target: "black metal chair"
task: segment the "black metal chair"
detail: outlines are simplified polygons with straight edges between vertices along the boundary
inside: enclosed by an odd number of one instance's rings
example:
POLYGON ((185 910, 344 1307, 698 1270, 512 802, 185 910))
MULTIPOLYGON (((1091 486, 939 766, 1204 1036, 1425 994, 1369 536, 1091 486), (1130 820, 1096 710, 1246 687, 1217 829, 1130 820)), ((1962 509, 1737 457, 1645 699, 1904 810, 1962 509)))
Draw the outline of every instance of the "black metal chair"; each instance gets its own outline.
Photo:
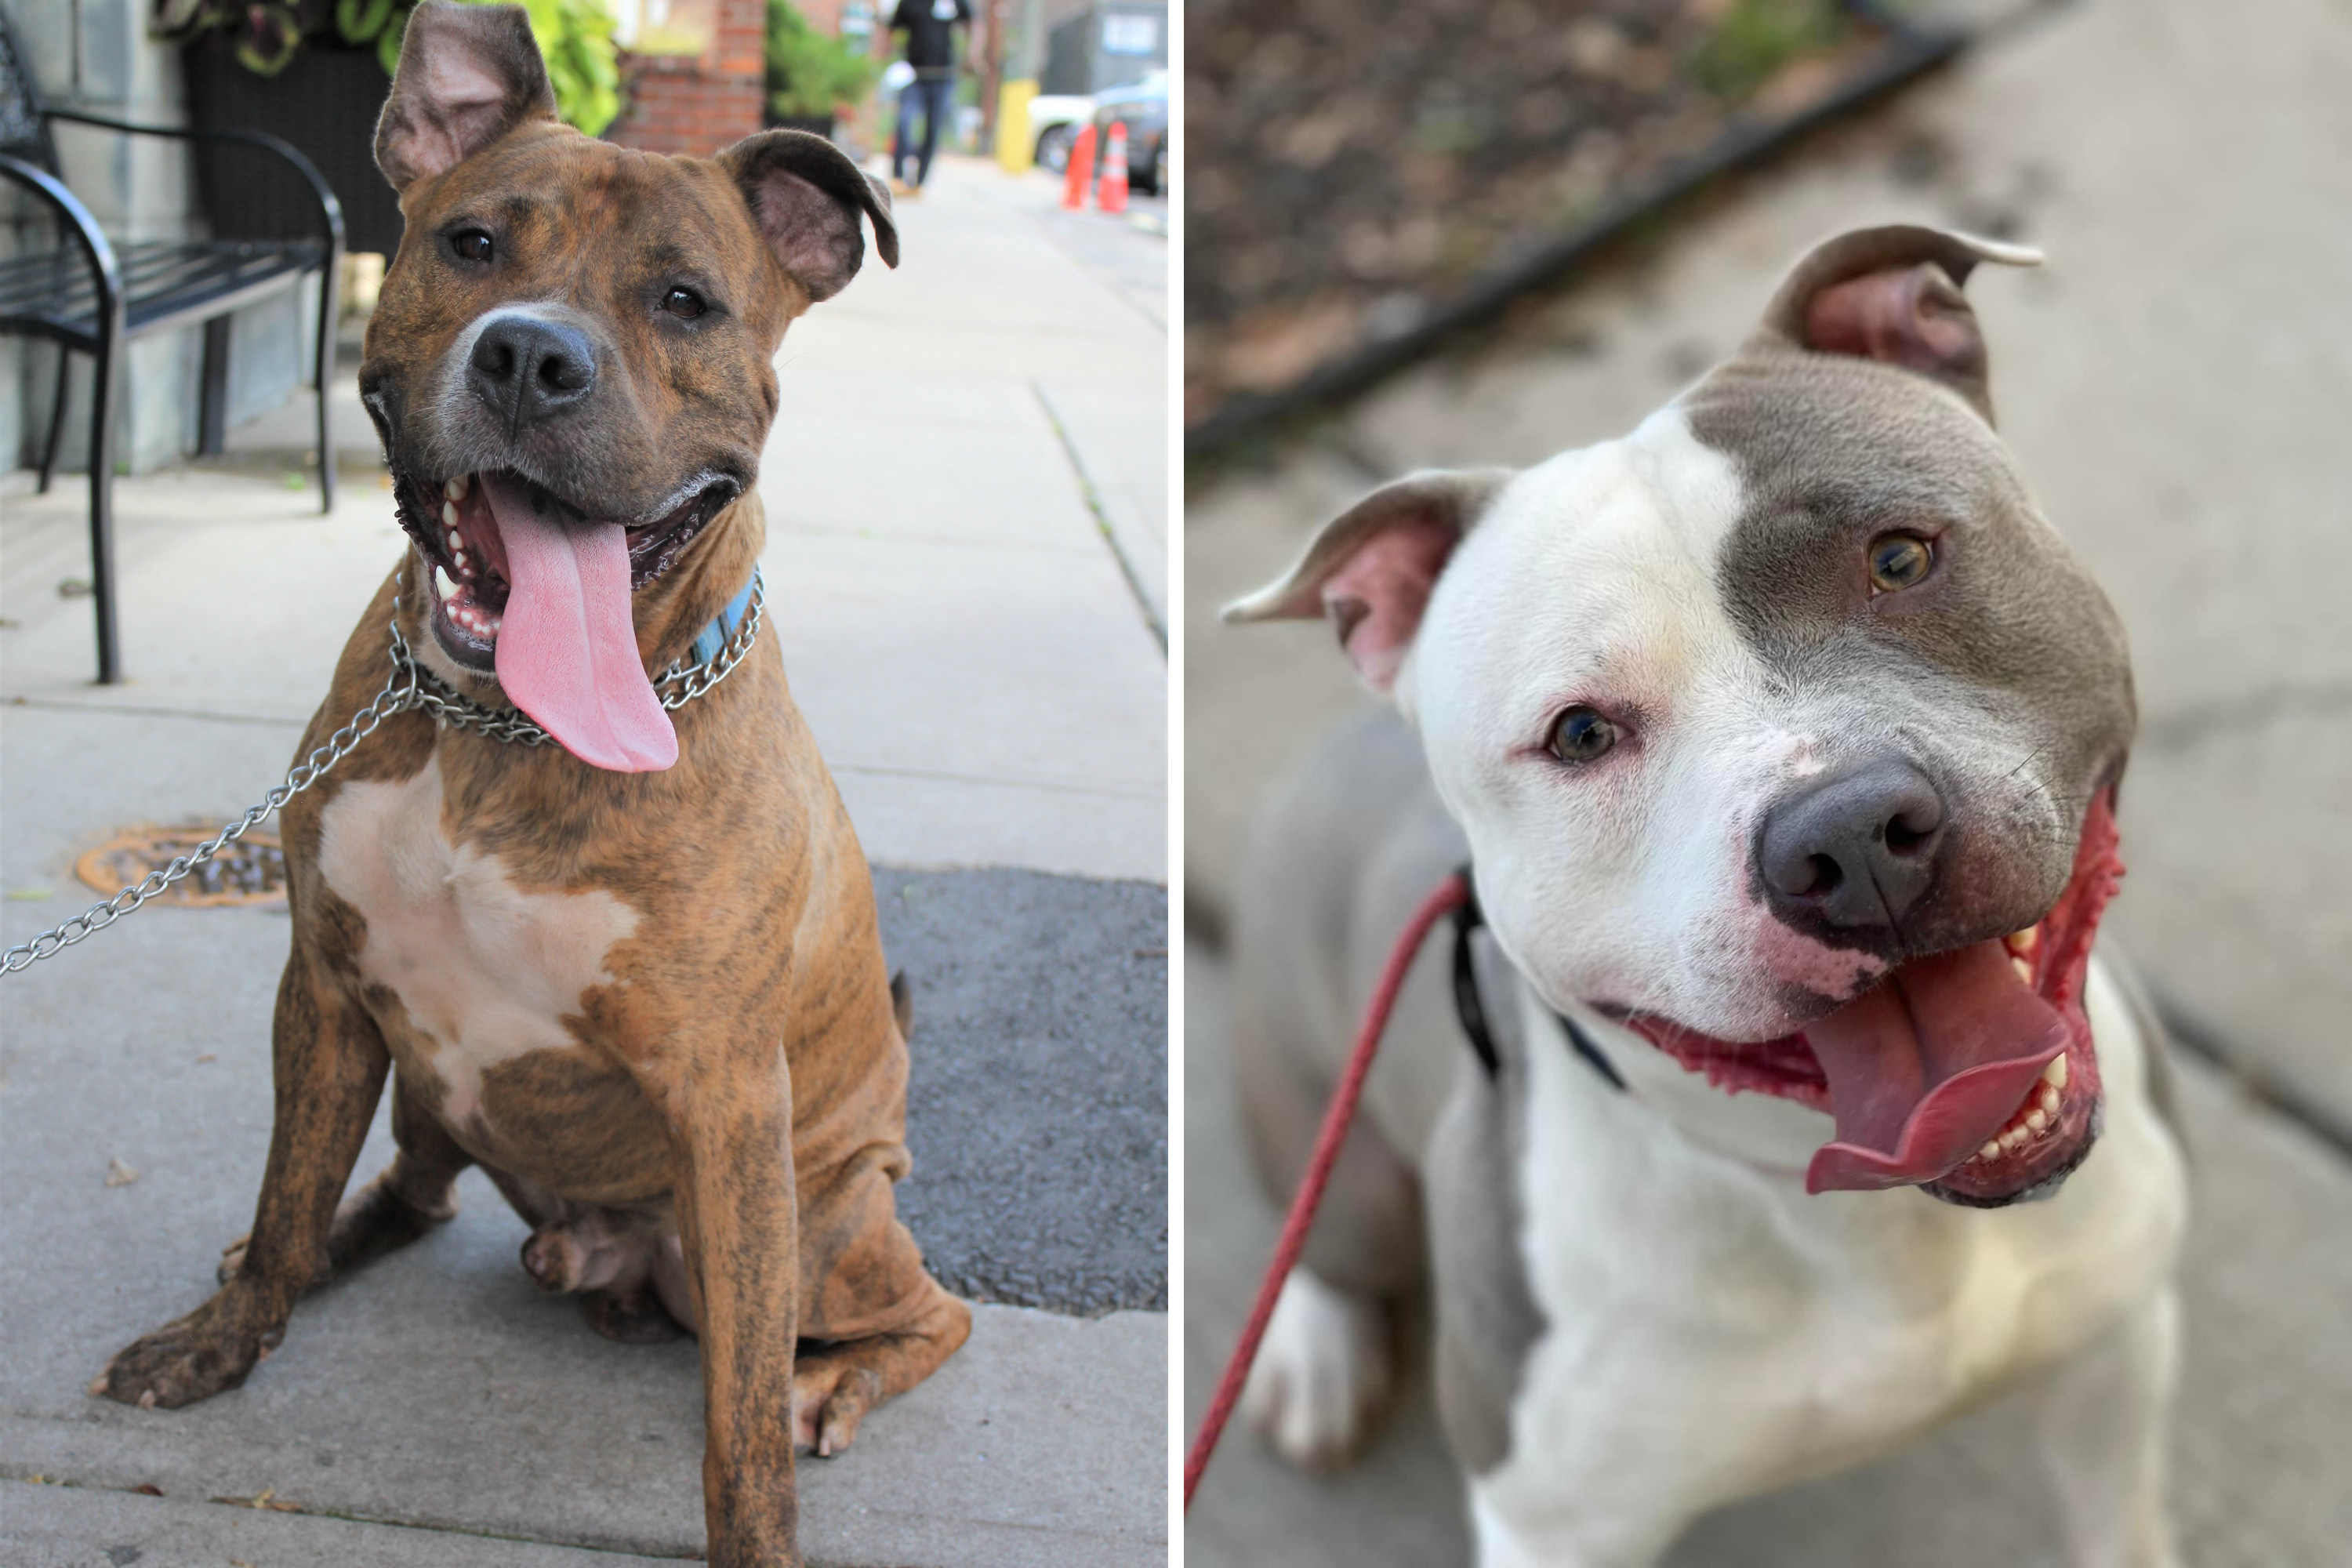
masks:
POLYGON ((100 682, 121 679, 116 622, 111 504, 115 415, 125 344, 133 338, 203 322, 205 328, 200 415, 204 450, 218 451, 226 405, 229 312, 295 287, 311 271, 321 275, 316 363, 321 512, 332 510, 335 485, 334 452, 328 426, 328 402, 333 370, 339 266, 344 241, 341 204, 304 154, 278 138, 256 132, 141 126, 44 105, 4 14, 0 14, 0 176, 34 193, 78 244, 0 262, 0 334, 40 336, 60 344, 56 395, 39 475, 40 490, 48 489, 65 423, 68 367, 72 352, 89 354, 95 365, 89 443, 90 531, 100 682), (110 243, 86 206, 63 184, 50 123, 58 120, 125 134, 246 144, 285 160, 316 197, 317 238, 110 243))

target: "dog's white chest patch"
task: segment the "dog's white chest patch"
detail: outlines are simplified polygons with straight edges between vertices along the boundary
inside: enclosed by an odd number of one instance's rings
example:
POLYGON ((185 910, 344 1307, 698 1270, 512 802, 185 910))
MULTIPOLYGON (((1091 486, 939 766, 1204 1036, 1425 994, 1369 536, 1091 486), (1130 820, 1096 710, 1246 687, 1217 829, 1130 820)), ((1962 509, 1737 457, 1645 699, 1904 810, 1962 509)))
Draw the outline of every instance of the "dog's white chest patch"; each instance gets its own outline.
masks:
POLYGON ((583 992, 613 980, 604 964, 609 951, 636 928, 637 912, 604 890, 534 892, 518 886, 497 858, 450 841, 442 826, 443 790, 436 755, 418 774, 399 783, 364 781, 345 785, 322 815, 320 862, 328 887, 362 914, 367 932, 357 959, 364 979, 391 989, 430 1052, 430 1067, 446 1088, 442 1117, 457 1127, 480 1115, 483 1073, 495 1064, 541 1050, 572 1050, 577 1043, 562 1020, 580 1011, 583 992))
POLYGON ((2093 964, 2085 995, 2107 1095, 2105 1132, 2055 1200, 1983 1212, 1942 1205, 1918 1193, 1802 1193, 1804 1157, 1829 1123, 1769 1100, 1725 1099, 1743 1115, 1787 1121, 1790 1140, 1775 1173, 1675 1137, 1643 1104, 1640 1072, 1630 1097, 1601 1091, 1528 999, 1528 1037, 1551 1045, 1528 1054, 1527 1146, 1520 1170, 1521 1261, 1546 1331, 1530 1349, 1512 1396, 1510 1455, 1472 1487, 1489 1564, 1585 1561, 1540 1549, 1549 1529, 1633 1540, 1662 1520, 1676 1527, 1703 1510, 1867 1460, 2001 1393, 2032 1391, 2163 1287, 2187 1212, 2183 1166, 2147 1096, 2143 1043, 2103 967, 2093 964))

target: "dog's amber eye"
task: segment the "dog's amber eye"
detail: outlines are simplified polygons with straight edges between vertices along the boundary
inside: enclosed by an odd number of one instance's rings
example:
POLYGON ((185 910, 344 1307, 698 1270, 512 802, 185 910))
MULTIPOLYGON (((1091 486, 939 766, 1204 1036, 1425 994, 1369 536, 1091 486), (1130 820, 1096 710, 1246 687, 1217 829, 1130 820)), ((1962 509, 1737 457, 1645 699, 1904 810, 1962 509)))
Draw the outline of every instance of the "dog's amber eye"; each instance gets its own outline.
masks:
POLYGON ((1617 741, 1617 727, 1596 710, 1584 705, 1568 709, 1556 721, 1548 744, 1553 754, 1564 763, 1581 763, 1594 761, 1612 748, 1617 741))
POLYGON ((1874 592, 1893 593, 1915 586, 1927 577, 1935 563, 1935 552, 1931 542, 1909 532, 1889 532, 1873 541, 1869 552, 1869 574, 1874 592))
POLYGON ((702 298, 690 289, 681 287, 674 287, 668 290, 664 300, 663 308, 671 313, 684 319, 693 319, 704 313, 707 307, 702 298))
POLYGON ((460 231, 451 237, 452 249, 459 258, 475 262, 487 262, 491 259, 494 249, 492 238, 488 232, 476 228, 460 231))

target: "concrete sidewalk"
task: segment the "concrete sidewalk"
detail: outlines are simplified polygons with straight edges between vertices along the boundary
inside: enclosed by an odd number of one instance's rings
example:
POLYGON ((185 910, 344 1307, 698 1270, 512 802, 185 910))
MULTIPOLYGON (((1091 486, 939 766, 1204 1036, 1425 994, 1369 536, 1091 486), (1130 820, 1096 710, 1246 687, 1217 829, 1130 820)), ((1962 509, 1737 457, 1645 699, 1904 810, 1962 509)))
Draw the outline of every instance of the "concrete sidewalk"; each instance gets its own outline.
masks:
MULTIPOLYGON (((1036 192, 982 163, 943 162, 925 199, 902 205, 903 268, 878 266, 793 329, 779 359, 783 405, 763 466, 769 622, 877 871, 886 949, 914 977, 917 1013, 905 1209, 937 1272, 984 1302, 971 1343, 940 1375, 876 1415, 841 1459, 802 1466, 803 1544, 831 1565, 1144 1563, 1166 1559, 1166 668, 1150 603, 1104 524, 1101 493, 1164 438, 1165 328, 1134 303, 1135 276, 1097 266, 1054 232, 1036 192)), ((156 909, 7 984, 0 1012, 0 1477, 66 1484, 0 1487, 0 1560, 39 1563, 572 1563, 593 1552, 676 1559, 701 1549, 699 1388, 693 1345, 612 1346, 531 1288, 516 1261, 521 1222, 474 1175, 446 1230, 302 1306, 282 1350, 241 1390, 181 1413, 128 1411, 81 1392, 109 1352, 205 1298, 219 1247, 247 1226, 269 1126, 268 1015, 289 929, 281 910, 156 909), (303 1514, 212 1505, 268 1492, 303 1514), (140 1174, 107 1186, 112 1159, 140 1174)), ((227 458, 116 486, 127 686, 90 687, 89 603, 58 587, 88 577, 80 481, 0 494, 0 931, 12 942, 88 905, 71 858, 122 824, 229 817, 277 781, 360 609, 403 548, 346 369, 334 412, 347 490, 333 517, 316 517, 298 407, 239 431, 227 458)), ((381 1116, 358 1174, 390 1158, 381 1116)))
MULTIPOLYGON (((2352 207, 2339 198, 2352 126, 2352 12, 2334 0, 2294 0, 2252 12, 2180 0, 2073 5, 1990 39, 1948 74, 1620 249, 1610 268, 1555 299, 1528 301, 1489 337, 1396 381, 1187 507, 1186 846, 1189 908, 1219 910, 1252 813, 1322 727, 1363 700, 1321 626, 1220 628, 1214 607, 1283 568, 1313 526, 1376 482, 1420 467, 1527 462, 1628 428, 1745 335, 1784 268, 1811 244, 1848 227, 1911 218, 2044 246, 2045 270, 1980 269, 1968 290, 1985 323, 2000 421, 2048 514, 2086 558, 2126 620, 2134 648, 2143 729, 2121 804, 2127 879, 2107 928, 2242 1078, 2189 1072, 2200 1205, 2187 1263, 2187 1385, 2176 1432, 2173 1505, 2189 1564, 2340 1564, 2352 1532, 2352 1368, 2340 1329, 2352 1307, 2352 1165, 2325 1127, 2352 1128, 2352 654, 2334 577, 2348 483, 2340 424, 2352 397, 2352 321, 2329 281, 2352 270, 2352 207), (2298 1101, 2294 1120, 2264 1106, 2249 1087, 2298 1101)), ((1726 1512, 1671 1559, 1682 1564, 2050 1562, 2049 1511, 2031 1459, 1995 1426, 1962 1433, 1927 1456, 1726 1512)), ((1364 1470, 1332 1483, 1290 1476, 1245 1436, 1231 1441, 1187 1521, 1194 1564, 1436 1563, 1459 1557, 1462 1522, 1426 1402, 1410 1405, 1364 1470)), ((1237 1179, 1214 964, 1188 968, 1187 1405, 1197 1410, 1264 1258, 1272 1221, 1237 1179)))

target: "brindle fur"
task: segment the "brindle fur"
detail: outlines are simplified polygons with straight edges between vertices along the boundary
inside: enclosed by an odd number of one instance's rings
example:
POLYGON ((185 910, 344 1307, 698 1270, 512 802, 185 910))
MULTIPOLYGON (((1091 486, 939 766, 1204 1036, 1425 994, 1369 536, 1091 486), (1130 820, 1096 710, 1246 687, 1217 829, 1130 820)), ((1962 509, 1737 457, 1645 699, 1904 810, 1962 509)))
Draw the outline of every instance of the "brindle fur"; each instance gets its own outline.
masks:
MULTIPOLYGON (((724 684, 675 712, 680 761, 667 773, 603 773, 554 748, 503 745, 405 713, 391 720, 283 816, 294 938, 273 1025, 277 1114, 253 1231, 225 1262, 215 1297, 116 1355, 92 1390, 131 1404, 178 1406, 237 1385, 281 1339, 295 1302, 310 1287, 423 1235, 455 1211, 454 1178, 478 1162, 536 1228, 525 1258, 543 1284, 575 1281, 562 1227, 585 1219, 656 1254, 674 1233, 683 1314, 699 1332, 707 1394, 706 1506, 712 1563, 798 1563, 793 1447, 841 1448, 869 1408, 931 1373, 969 1334, 970 1310, 931 1280, 892 1205, 892 1184, 906 1173, 904 1002, 884 967, 866 862, 767 635, 724 684), (441 834, 491 857, 525 892, 603 890, 637 917, 563 1025, 577 1048, 518 1057, 483 1073, 480 1116, 447 1122, 431 1045, 391 989, 362 979, 365 919, 329 887, 320 863, 323 816, 352 784, 412 779, 432 763, 441 771, 441 834), (394 1081, 395 1162, 337 1209, 389 1071, 394 1081)), ((784 330, 842 261, 841 213, 803 250, 762 238, 757 173, 778 163, 750 142, 716 161, 653 158, 583 139, 548 118, 543 79, 516 85, 456 169, 408 174, 405 237, 369 331, 364 374, 398 457, 431 451, 437 433, 423 389, 465 324, 499 300, 560 299, 607 326, 627 393, 556 459, 619 513, 703 465, 740 472, 743 492, 634 604, 639 647, 652 670, 678 655, 749 575, 765 531, 751 479, 776 402, 772 357, 784 330), (457 286, 435 247, 451 214, 490 214, 517 268, 492 286, 457 286), (718 305, 707 331, 674 331, 631 293, 632 282, 680 264, 709 279, 718 305)), ((422 49, 466 45, 498 69, 538 71, 520 10, 427 5, 415 13, 387 118, 431 116, 404 97, 422 49)), ((362 615, 297 754, 306 754, 382 688, 398 573, 362 615)), ((620 1339, 670 1333, 656 1267, 586 1294, 591 1323, 620 1339)), ((414 591, 401 607, 410 643, 433 646, 414 591)), ((874 214, 886 257, 896 258, 885 206, 874 214)))

